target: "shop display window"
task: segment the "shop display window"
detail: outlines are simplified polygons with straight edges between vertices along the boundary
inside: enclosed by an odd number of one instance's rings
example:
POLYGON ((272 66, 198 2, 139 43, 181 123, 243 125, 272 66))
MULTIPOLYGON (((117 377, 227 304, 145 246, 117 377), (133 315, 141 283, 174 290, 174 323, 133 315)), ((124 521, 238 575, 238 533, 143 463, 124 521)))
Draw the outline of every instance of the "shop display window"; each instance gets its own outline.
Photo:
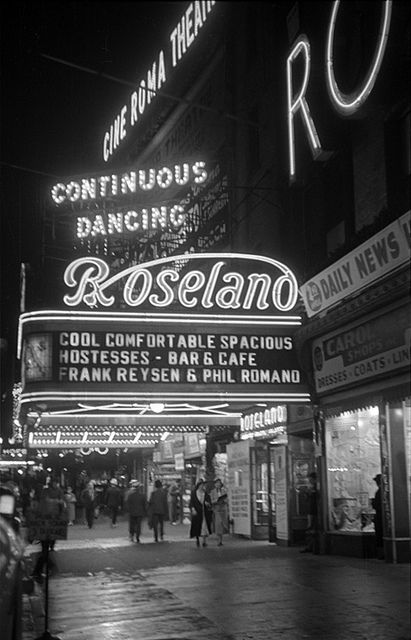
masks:
POLYGON ((374 532, 374 525, 373 521, 374 511, 371 505, 371 501, 375 494, 377 487, 373 479, 380 471, 379 416, 378 407, 372 407, 362 410, 343 413, 326 421, 326 445, 328 500, 328 525, 330 530, 336 532, 374 532))

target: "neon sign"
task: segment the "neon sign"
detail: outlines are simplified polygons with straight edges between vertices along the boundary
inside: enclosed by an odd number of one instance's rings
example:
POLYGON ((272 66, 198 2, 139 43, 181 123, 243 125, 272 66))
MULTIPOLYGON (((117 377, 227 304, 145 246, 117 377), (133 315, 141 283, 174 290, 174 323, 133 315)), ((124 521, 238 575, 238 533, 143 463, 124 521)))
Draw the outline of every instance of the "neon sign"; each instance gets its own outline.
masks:
POLYGON ((287 421, 287 407, 284 405, 278 405, 259 411, 249 414, 241 416, 240 424, 241 432, 249 433, 253 433, 257 431, 263 430, 269 427, 278 427, 278 425, 285 425, 287 421))
POLYGON ((81 178, 77 180, 71 180, 67 183, 60 182, 54 185, 51 190, 51 197, 55 204, 72 203, 102 200, 110 198, 151 191, 157 189, 165 190, 173 185, 184 186, 191 181, 198 185, 202 184, 206 181, 208 174, 205 168, 205 162, 197 161, 191 166, 187 163, 176 165, 172 168, 168 167, 132 170, 121 174, 105 175, 81 178))
MULTIPOLYGON (((287 91, 288 115, 289 177, 293 181, 296 175, 294 117, 300 113, 314 160, 321 160, 330 155, 322 147, 306 97, 311 67, 311 53, 309 39, 303 34, 296 41, 287 59, 287 91), (304 66, 303 80, 300 89, 294 93, 292 66, 298 58, 302 58, 304 66)), ((387 0, 383 2, 382 16, 378 40, 372 63, 366 77, 355 91, 350 94, 343 94, 339 88, 334 72, 334 38, 340 0, 336 0, 333 4, 330 20, 328 27, 326 43, 326 85, 332 106, 341 116, 350 116, 356 113, 363 105, 371 93, 375 85, 385 52, 389 34, 392 9, 392 0, 387 0)))
POLYGON ((367 76, 362 85, 356 91, 349 95, 342 93, 339 88, 334 73, 333 49, 335 29, 340 2, 340 0, 336 0, 333 7, 327 37, 326 62, 326 79, 328 92, 333 105, 337 111, 343 115, 353 115, 364 103, 374 87, 386 48, 389 33, 392 9, 392 1, 390 0, 383 2, 383 7, 379 38, 371 66, 367 76))
POLYGON ((186 217, 183 207, 179 205, 174 205, 173 207, 161 206, 121 212, 102 214, 95 214, 93 220, 86 216, 81 216, 77 217, 77 221, 76 234, 78 238, 83 238, 99 236, 104 236, 127 232, 138 232, 142 233, 148 231, 169 230, 176 233, 184 224, 186 217))
MULTIPOLYGON (((41 311, 25 314, 20 318, 19 335, 19 354, 23 353, 22 372, 27 368, 27 362, 24 356, 28 342, 40 335, 47 335, 52 369, 46 381, 39 370, 30 377, 23 375, 22 405, 35 403, 84 402, 89 408, 102 401, 120 409, 119 401, 148 420, 147 412, 138 412, 138 403, 144 401, 144 407, 153 402, 182 402, 192 401, 270 403, 305 402, 310 397, 299 366, 293 336, 295 327, 301 325, 301 318, 296 316, 291 321, 289 316, 266 320, 260 326, 246 317, 236 322, 229 316, 216 318, 217 313, 208 319, 202 314, 201 321, 192 315, 182 316, 129 313, 41 311)), ((284 413, 277 409, 277 414, 268 414, 271 421, 283 420, 284 413)))
POLYGON ((160 50, 155 60, 137 85, 137 89, 130 95, 128 104, 124 104, 103 136, 103 158, 106 163, 127 136, 130 128, 134 127, 167 81, 167 70, 169 66, 176 68, 198 36, 216 3, 213 1, 191 2, 178 23, 171 33, 169 39, 171 48, 168 54, 160 50))
POLYGON ((110 271, 106 262, 98 257, 86 257, 75 260, 67 268, 64 275, 64 283, 75 290, 74 294, 64 296, 64 303, 71 307, 84 303, 90 307, 111 307, 116 301, 114 295, 106 295, 106 290, 119 281, 124 279, 123 300, 129 307, 140 307, 144 304, 158 310, 165 309, 177 303, 184 311, 199 307, 210 312, 225 310, 251 310, 265 311, 273 308, 284 313, 291 311, 296 305, 298 294, 297 280, 291 270, 279 261, 264 257, 246 254, 225 253, 191 254, 164 258, 132 266, 110 277, 110 271), (227 261, 238 261, 242 267, 261 262, 267 270, 269 265, 274 274, 251 272, 246 276, 238 271, 228 270, 227 261), (203 266, 212 263, 208 273, 198 269, 186 270, 183 274, 174 267, 181 262, 185 267, 200 259, 203 266))

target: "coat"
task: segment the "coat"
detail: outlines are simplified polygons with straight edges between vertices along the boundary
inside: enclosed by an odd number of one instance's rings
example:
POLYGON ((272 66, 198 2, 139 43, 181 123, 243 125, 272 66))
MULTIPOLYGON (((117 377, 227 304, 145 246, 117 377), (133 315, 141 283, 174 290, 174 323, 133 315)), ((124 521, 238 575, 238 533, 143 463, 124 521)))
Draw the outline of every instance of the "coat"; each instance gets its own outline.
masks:
POLYGON ((111 507, 118 508, 121 506, 122 498, 121 491, 118 487, 114 486, 110 486, 107 490, 106 495, 106 503, 108 507, 111 507))
POLYGON ((90 493, 90 492, 86 487, 81 493, 80 499, 81 503, 84 507, 84 508, 88 510, 94 508, 96 504, 95 492, 90 493))
POLYGON ((227 496, 225 488, 220 491, 213 489, 210 495, 212 503, 214 520, 213 518, 214 531, 218 536, 229 532, 229 520, 227 496))
POLYGON ((205 516, 206 527, 211 535, 212 516, 213 516, 211 500, 209 495, 205 493, 204 506, 198 499, 195 488, 191 493, 189 506, 191 510, 195 510, 191 517, 190 538, 196 537, 200 537, 202 528, 203 519, 205 516))
POLYGON ((126 499, 126 507, 128 511, 130 516, 144 517, 147 513, 147 502, 145 496, 137 489, 133 489, 128 492, 126 499))
POLYGON ((168 515, 168 510, 167 495, 163 488, 159 488, 154 490, 151 494, 149 504, 151 514, 154 514, 166 516, 168 515))

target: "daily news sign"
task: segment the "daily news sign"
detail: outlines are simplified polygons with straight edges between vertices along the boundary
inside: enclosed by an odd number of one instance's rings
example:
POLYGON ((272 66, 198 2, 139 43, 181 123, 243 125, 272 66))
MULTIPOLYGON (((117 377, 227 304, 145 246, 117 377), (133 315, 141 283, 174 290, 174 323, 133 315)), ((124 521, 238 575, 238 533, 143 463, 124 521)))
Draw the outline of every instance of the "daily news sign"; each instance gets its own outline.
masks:
POLYGON ((111 275, 108 265, 101 258, 91 257, 76 260, 66 268, 65 283, 71 291, 63 297, 68 311, 45 311, 23 314, 20 319, 20 349, 22 353, 22 403, 74 400, 104 401, 173 400, 308 402, 309 396, 298 361, 293 339, 294 330, 301 324, 300 316, 292 314, 297 302, 298 289, 295 277, 288 267, 273 259, 246 254, 212 253, 184 255, 147 262, 111 275), (131 312, 117 311, 120 304, 129 308, 131 312))

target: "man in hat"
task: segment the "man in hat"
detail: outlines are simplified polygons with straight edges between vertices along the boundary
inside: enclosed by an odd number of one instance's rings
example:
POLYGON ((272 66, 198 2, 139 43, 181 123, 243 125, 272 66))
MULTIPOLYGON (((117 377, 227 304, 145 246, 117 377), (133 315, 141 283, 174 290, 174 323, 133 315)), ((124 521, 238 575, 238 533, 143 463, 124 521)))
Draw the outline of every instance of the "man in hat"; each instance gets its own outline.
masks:
POLYGON ((383 523, 382 502, 381 479, 381 475, 379 472, 373 479, 376 483, 378 487, 374 497, 371 502, 372 506, 375 510, 374 523, 376 539, 376 544, 377 558, 384 559, 383 542, 383 523))
POLYGON ((136 543, 140 542, 142 519, 147 515, 147 501, 141 490, 141 484, 136 480, 132 480, 130 483, 130 489, 127 494, 126 501, 126 506, 129 516, 129 538, 132 543, 134 540, 134 536, 136 536, 136 543))
POLYGON ((164 521, 168 514, 168 509, 167 496, 162 486, 162 482, 158 479, 154 482, 154 489, 151 494, 149 504, 150 514, 152 522, 155 542, 158 542, 158 530, 160 530, 160 537, 162 541, 164 538, 164 521))
POLYGON ((122 499, 121 492, 118 486, 118 482, 116 478, 112 478, 110 481, 110 485, 107 490, 106 497, 106 502, 111 518, 111 526, 116 528, 117 524, 117 518, 118 514, 121 504, 122 499))

